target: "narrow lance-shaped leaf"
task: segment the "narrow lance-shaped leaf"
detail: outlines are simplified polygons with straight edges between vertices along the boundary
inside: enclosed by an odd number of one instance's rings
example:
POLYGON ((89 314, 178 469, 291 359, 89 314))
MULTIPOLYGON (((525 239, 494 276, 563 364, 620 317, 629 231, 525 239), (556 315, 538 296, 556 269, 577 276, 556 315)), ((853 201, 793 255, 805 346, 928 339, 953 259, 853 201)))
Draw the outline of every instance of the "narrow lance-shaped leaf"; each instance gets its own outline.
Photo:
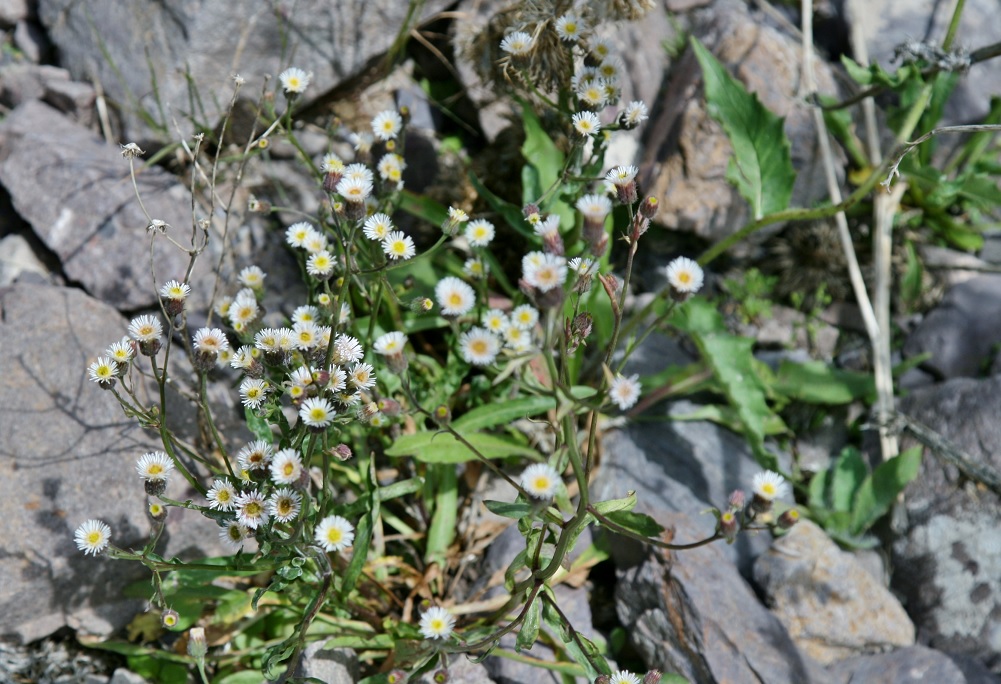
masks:
POLYGON ((795 175, 791 159, 790 146, 783 129, 783 120, 764 107, 755 94, 748 93, 741 83, 732 77, 719 61, 693 37, 692 46, 703 72, 704 88, 709 114, 722 125, 734 150, 727 172, 727 178, 750 204, 755 219, 786 209, 790 201, 795 175))

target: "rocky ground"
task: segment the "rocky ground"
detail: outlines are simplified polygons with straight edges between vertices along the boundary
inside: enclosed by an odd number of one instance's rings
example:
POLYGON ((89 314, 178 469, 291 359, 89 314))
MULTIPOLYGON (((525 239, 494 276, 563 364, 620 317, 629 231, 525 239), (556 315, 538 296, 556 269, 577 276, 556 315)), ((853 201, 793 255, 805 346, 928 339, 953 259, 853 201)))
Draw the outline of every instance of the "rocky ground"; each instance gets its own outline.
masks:
MULTIPOLYGON (((0 0, 0 24, 5 36, 0 64, 0 511, 0 681, 137 684, 119 661, 80 651, 68 634, 104 636, 121 630, 144 606, 121 596, 120 587, 144 574, 130 565, 86 558, 75 551, 71 531, 83 520, 100 514, 124 536, 139 540, 148 528, 132 467, 135 455, 155 443, 84 377, 86 365, 125 331, 129 317, 152 307, 149 245, 118 143, 133 141, 152 151, 171 141, 141 111, 187 126, 189 77, 206 96, 198 106, 200 118, 215 126, 238 71, 256 97, 264 77, 293 62, 314 72, 307 112, 362 120, 387 106, 406 104, 429 142, 444 122, 413 81, 413 62, 386 74, 377 68, 406 12, 398 0, 269 2, 0 0), (159 85, 159 102, 150 91, 151 69, 159 85), (278 31, 278 13, 293 30, 278 31)), ((777 542, 760 535, 667 558, 625 544, 579 588, 561 587, 578 629, 600 635, 624 627, 636 659, 698 682, 987 684, 1001 676, 1001 531, 998 496, 929 451, 879 552, 846 552, 808 521, 777 542)), ((611 151, 616 162, 639 164, 644 191, 661 199, 660 234, 641 255, 647 273, 684 245, 702 245, 730 234, 748 218, 744 202, 723 177, 730 150, 721 129, 705 114, 697 65, 689 55, 669 61, 662 44, 674 34, 674 18, 702 40, 769 107, 785 117, 798 175, 792 204, 805 207, 825 198, 811 114, 797 102, 798 40, 782 17, 734 0, 665 0, 643 22, 614 32, 627 51, 631 81, 623 97, 652 103, 649 125, 611 151)), ((975 256, 936 252, 946 295, 927 314, 898 323, 908 332, 901 354, 931 356, 900 379, 901 411, 977 462, 1001 470, 1001 276, 982 273, 1001 264, 1001 232, 975 256)), ((642 421, 606 434, 596 494, 605 499, 637 491, 640 508, 687 539, 712 532, 712 518, 698 514, 747 483, 758 468, 740 436, 709 422, 642 421)), ((858 26, 873 59, 887 61, 902 39, 942 30, 949 10, 920 0, 818 3, 818 35, 832 51, 858 26)), ((214 270, 224 278, 251 262, 263 267, 277 292, 294 289, 294 268, 265 222, 242 214, 248 196, 236 193, 232 252, 220 263, 217 239, 195 273, 195 306, 208 300, 214 270)), ((139 179, 146 209, 173 225, 187 225, 189 190, 167 163, 145 169, 139 179)), ((248 169, 248 191, 280 191, 307 211, 316 203, 313 182, 296 168, 292 151, 276 146, 273 165, 248 169)), ((970 70, 946 114, 950 122, 980 121, 1001 86, 1001 72, 992 61, 970 70)), ((506 109, 460 59, 457 65, 481 140, 503 145, 506 109)), ((460 19, 434 25, 462 39, 507 3, 493 0, 429 0, 422 8, 424 21, 449 8, 460 19)), ((168 551, 191 558, 218 550, 213 526, 194 515, 170 520, 168 551)), ((490 658, 482 665, 462 664, 451 680, 513 684, 551 681, 513 660, 490 658)), ((969 0, 959 38, 971 48, 998 40, 996 0, 969 0)), ((849 301, 826 311, 824 361, 849 363, 841 342, 857 335, 849 301)), ((350 682, 358 675, 352 654, 319 652, 310 657, 306 673, 329 682, 350 682)), ((688 359, 686 350, 667 339, 648 344, 633 366, 639 373, 688 359)), ((755 330, 764 339, 795 341, 799 313, 778 309, 755 330)), ((802 448, 829 458, 845 439, 835 430, 805 437, 802 448)), ((428 154, 410 162, 429 189, 449 171, 428 154)), ((153 256, 160 281, 184 272, 176 251, 164 249, 153 256)), ((514 554, 501 534, 484 555, 484 575, 514 554)), ((222 382, 213 396, 234 431, 240 414, 222 382)), ((767 249, 764 234, 736 249, 737 266, 767 249)), ((304 126, 301 139, 313 154, 327 149, 322 129, 304 126)), ((821 64, 820 90, 837 89, 837 68, 821 64)), ((694 406, 661 403, 650 415, 682 413, 694 406)), ((176 414, 194 435, 195 419, 178 401, 176 414)))

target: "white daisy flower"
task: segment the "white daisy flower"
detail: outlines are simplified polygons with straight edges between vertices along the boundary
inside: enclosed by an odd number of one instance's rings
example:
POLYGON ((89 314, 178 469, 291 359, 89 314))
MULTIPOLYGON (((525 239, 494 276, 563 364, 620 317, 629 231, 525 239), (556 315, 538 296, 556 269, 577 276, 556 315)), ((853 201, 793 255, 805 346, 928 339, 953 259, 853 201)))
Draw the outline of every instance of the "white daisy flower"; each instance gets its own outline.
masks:
POLYGON ((266 276, 262 269, 257 266, 248 266, 241 271, 238 276, 239 281, 243 287, 250 288, 256 290, 262 288, 265 280, 266 276))
POLYGON ((169 280, 160 288, 160 296, 163 298, 178 301, 184 301, 190 295, 191 289, 189 285, 176 280, 169 280))
POLYGON ((507 317, 503 311, 499 309, 490 309, 483 317, 482 324, 488 330, 496 334, 501 334, 509 324, 507 317))
POLYGON ((333 363, 340 364, 354 363, 360 361, 364 355, 364 351, 360 343, 356 338, 342 333, 337 335, 334 342, 334 350, 333 363))
POLYGON ((105 353, 111 360, 120 365, 124 365, 129 363, 133 359, 135 352, 134 348, 128 337, 124 337, 120 341, 116 342, 109 346, 105 353))
POLYGON ((439 639, 444 640, 449 638, 453 631, 456 622, 455 617, 444 608, 437 606, 433 606, 423 613, 420 620, 419 625, 422 636, 426 639, 439 639))
POLYGON ((246 471, 261 470, 267 469, 272 459, 273 449, 269 442, 262 440, 256 440, 244 446, 237 454, 237 460, 241 469, 246 471))
POLYGON ((108 547, 110 542, 111 530, 109 526, 102 521, 93 519, 87 521, 75 530, 74 537, 75 542, 79 550, 89 555, 96 555, 108 547))
POLYGON ((320 317, 320 312, 317 307, 310 305, 301 305, 294 310, 291 316, 292 323, 311 322, 318 322, 320 317))
POLYGON ((517 31, 510 34, 503 39, 500 44, 500 49, 505 52, 513 56, 520 56, 528 54, 531 50, 533 46, 533 40, 531 35, 526 32, 521 31, 517 31))
POLYGON ((609 400, 621 410, 626 410, 632 407, 637 401, 641 393, 641 388, 638 373, 628 377, 617 374, 613 380, 609 388, 609 400))
POLYGON ((268 508, 270 515, 280 522, 290 522, 297 517, 301 509, 301 502, 302 498, 300 494, 291 488, 278 488, 271 495, 268 500, 268 508))
POLYGON ((394 230, 394 226, 389 216, 380 212, 368 217, 363 224, 363 233, 366 238, 375 241, 383 241, 394 230))
POLYGON ((251 529, 256 529, 267 522, 269 515, 267 503, 263 495, 255 489, 247 492, 239 494, 236 498, 235 503, 235 508, 238 522, 251 529))
POLYGON ((354 538, 354 529, 352 524, 343 517, 336 515, 331 515, 322 519, 315 529, 315 540, 326 552, 338 552, 352 545, 354 538))
POLYGON ((380 336, 374 343, 372 348, 378 354, 388 356, 403 353, 407 340, 403 332, 393 331, 380 336))
POLYGON ((585 137, 597 134, 601 128, 600 120, 597 114, 589 111, 581 111, 573 115, 572 119, 572 123, 577 133, 585 137))
POLYGON ((470 245, 474 247, 485 247, 492 241, 495 235, 495 228, 492 223, 484 219, 479 219, 468 222, 465 231, 465 236, 470 245))
POLYGON ((552 466, 542 463, 530 465, 523 473, 520 480, 521 487, 533 498, 546 500, 554 497, 561 482, 560 476, 552 466))
POLYGON ((260 407, 266 399, 269 387, 269 383, 264 379, 252 378, 245 378, 241 383, 239 390, 242 402, 247 408, 256 409, 260 407))
POLYGON ((416 253, 415 245, 412 238, 408 236, 402 231, 393 231, 386 236, 382 242, 382 248, 387 257, 393 260, 406 260, 412 258, 416 253))
POLYGON ((613 168, 607 173, 605 179, 613 184, 617 186, 628 184, 634 180, 638 172, 637 166, 632 165, 621 165, 613 168))
POLYGON ((327 399, 320 397, 312 397, 304 400, 299 411, 299 417, 308 427, 319 429, 326 428, 332 421, 335 416, 335 412, 333 407, 327 399))
POLYGON ((634 128, 640 123, 648 119, 648 111, 644 102, 640 101, 631 101, 625 108, 620 115, 619 119, 623 126, 627 128, 634 128))
POLYGON ((350 177, 346 175, 337 183, 336 192, 343 197, 346 201, 354 203, 363 203, 370 195, 373 189, 373 185, 372 181, 356 177, 350 177))
POLYGON ((609 80, 614 80, 620 78, 624 71, 624 65, 621 59, 616 56, 609 56, 602 61, 598 67, 598 72, 601 78, 609 80))
POLYGON ((278 451, 273 458, 270 467, 271 478, 274 483, 282 485, 294 484, 299 478, 303 471, 303 467, 301 457, 297 451, 293 449, 287 448, 278 451))
POLYGON ((582 196, 577 202, 575 206, 584 216, 587 219, 598 222, 603 221, 612 210, 612 204, 610 200, 607 196, 598 194, 590 194, 582 196))
POLYGON ((494 361, 501 347, 501 343, 497 336, 484 328, 474 327, 461 334, 459 341, 459 350, 464 360, 468 363, 478 366, 488 365, 494 361))
POLYGON ((166 453, 161 451, 153 451, 145 454, 137 460, 136 466, 136 470, 139 476, 144 480, 152 482, 159 481, 167 481, 170 472, 174 469, 174 463, 166 453))
POLYGON ((576 92, 578 98, 589 106, 597 108, 606 103, 606 80, 598 78, 582 84, 576 92))
POLYGON ((369 389, 375 385, 376 379, 373 368, 370 364, 364 363, 356 363, 348 369, 347 373, 348 377, 348 381, 356 390, 369 389))
POLYGON ((613 672, 609 680, 609 684, 641 684, 641 679, 639 675, 623 670, 613 672))
POLYGON ((193 343, 195 351, 206 354, 217 354, 225 350, 229 349, 229 342, 222 330, 215 328, 199 328, 193 337, 193 343))
POLYGON ((387 141, 396 138, 402 128, 403 124, 401 116, 395 110, 385 110, 376 115, 371 122, 373 133, 378 140, 387 141))
POLYGON ((306 263, 306 267, 308 274, 316 278, 328 278, 333 272, 335 264, 333 255, 324 248, 310 255, 306 263))
POLYGON ((572 13, 568 13, 563 15, 556 20, 555 29, 559 38, 566 42, 575 42, 579 40, 586 29, 586 27, 579 17, 572 13))
POLYGON ((88 369, 90 380, 99 384, 105 387, 110 387, 116 378, 119 371, 119 367, 117 363, 105 357, 99 357, 96 361, 89 366, 88 369))
POLYGON ((704 280, 704 274, 702 268, 693 260, 686 257, 678 257, 670 262, 666 269, 667 279, 672 288, 682 294, 691 294, 696 292, 702 287, 704 280))
POLYGON ((404 160, 400 155, 393 153, 386 153, 380 160, 377 166, 377 169, 381 178, 394 183, 400 183, 402 180, 402 172, 407 166, 404 160))
POLYGON ((238 493, 234 485, 228 481, 223 479, 215 479, 212 486, 207 492, 206 497, 209 503, 209 507, 214 510, 229 511, 235 507, 235 503, 238 493))
POLYGON ((532 330, 538 321, 539 315, 538 311, 530 305, 526 304, 517 307, 512 311, 511 318, 511 323, 516 326, 524 330, 532 330))
POLYGON ((321 169, 326 173, 340 174, 344 171, 345 165, 338 155, 331 153, 326 153, 322 159, 321 164, 321 169))
POLYGON ((788 484, 780 474, 770 471, 763 471, 756 474, 752 481, 752 491, 755 496, 765 501, 771 502, 778 498, 784 497, 788 494, 789 488, 788 484))
POLYGON ((463 273, 468 277, 472 279, 480 279, 485 278, 488 272, 488 268, 484 261, 478 258, 470 258, 465 261, 463 265, 463 273))
POLYGON ((252 535, 252 531, 249 528, 234 520, 227 523, 220 529, 219 536, 222 543, 235 551, 242 548, 244 541, 252 535))
POLYGON ((453 276, 443 278, 437 284, 435 290, 436 299, 442 310, 442 314, 449 316, 460 316, 469 312, 475 304, 475 292, 469 285, 460 279, 453 276))
POLYGON ((524 280, 530 285, 543 292, 562 286, 567 276, 566 260, 562 257, 551 254, 545 254, 541 262, 523 273, 524 280))
POLYGON ((131 337, 135 340, 141 342, 148 342, 159 341, 162 335, 162 326, 159 320, 155 316, 149 315, 143 315, 135 318, 131 321, 128 330, 131 337))
POLYGON ((303 246, 306 240, 311 234, 316 232, 314 228, 307 222, 298 222, 289 226, 286 230, 286 241, 291 247, 298 248, 303 246))
POLYGON ((290 67, 279 73, 279 80, 285 93, 303 93, 308 86, 312 77, 312 72, 308 73, 300 68, 294 67, 290 67))

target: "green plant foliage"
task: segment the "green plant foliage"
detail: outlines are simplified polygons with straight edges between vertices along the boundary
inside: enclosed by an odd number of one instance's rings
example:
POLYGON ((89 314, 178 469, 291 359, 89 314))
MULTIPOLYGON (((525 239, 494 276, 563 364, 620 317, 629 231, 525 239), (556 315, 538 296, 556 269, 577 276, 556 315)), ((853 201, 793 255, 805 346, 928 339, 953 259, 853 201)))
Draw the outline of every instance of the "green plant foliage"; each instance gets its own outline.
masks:
POLYGON ((755 219, 785 209, 790 201, 795 175, 791 159, 790 146, 783 129, 783 119, 774 115, 762 105, 755 94, 749 94, 740 82, 733 78, 712 54, 693 37, 690 43, 702 69, 709 114, 723 125, 734 151, 727 172, 727 178, 750 204, 755 219))

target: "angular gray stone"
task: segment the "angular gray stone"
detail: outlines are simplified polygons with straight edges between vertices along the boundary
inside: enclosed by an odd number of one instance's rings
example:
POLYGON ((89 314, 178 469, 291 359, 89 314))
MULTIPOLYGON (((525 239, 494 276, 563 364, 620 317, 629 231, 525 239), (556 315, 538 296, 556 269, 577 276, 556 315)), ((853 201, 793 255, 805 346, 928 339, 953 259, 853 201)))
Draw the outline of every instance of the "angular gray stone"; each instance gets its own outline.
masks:
MULTIPOLYGON (((618 566, 616 592, 617 612, 633 644, 648 665, 684 676, 691 682, 768 682, 772 684, 818 684, 829 680, 819 665, 798 649, 779 620, 759 603, 754 593, 716 544, 690 550, 672 553, 665 558, 652 551, 642 553, 635 565, 625 565, 618 552, 613 551, 618 566)), ((661 521, 676 528, 675 540, 681 542, 696 538, 702 533, 702 524, 683 514, 671 514, 661 521)))
POLYGON ((773 612, 783 624, 798 647, 819 663, 826 664, 862 653, 913 645, 915 636, 914 626, 897 599, 850 554, 839 549, 816 524, 805 519, 774 542, 771 549, 756 560, 754 568, 755 581, 762 589, 773 612))
MULTIPOLYGON (((142 139, 155 134, 145 126, 137 112, 146 111, 165 127, 167 139, 174 136, 168 113, 166 122, 152 90, 150 68, 155 72, 160 102, 181 119, 192 111, 187 74, 200 94, 197 117, 211 129, 233 93, 231 75, 237 72, 246 79, 245 95, 256 99, 267 75, 276 83, 279 72, 294 65, 314 74, 303 104, 308 104, 360 72, 393 43, 407 14, 408 3, 391 0, 373 0, 361 3, 344 0, 304 0, 290 4, 242 0, 219 2, 204 0, 169 0, 153 3, 106 0, 38 0, 38 15, 63 59, 78 80, 97 78, 121 112, 125 140, 142 139)), ((418 21, 426 18, 449 4, 444 0, 424 2, 418 21)))
MULTIPOLYGON (((45 636, 65 626, 103 636, 124 625, 143 607, 143 602, 122 598, 122 589, 134 580, 149 577, 140 564, 82 555, 73 543, 73 530, 89 518, 101 518, 111 526, 113 543, 128 547, 148 536, 144 491, 134 472, 135 458, 159 444, 125 416, 114 397, 87 379, 85 367, 124 332, 127 322, 115 311, 78 290, 48 286, 16 284, 0 291, 0 430, 0 552, 0 634, 28 642, 45 636)), ((219 546, 215 525, 193 512, 173 509, 168 522, 166 553, 212 554, 219 546)), ((181 481, 170 482, 167 496, 188 497, 181 481)))
POLYGON ((90 84, 74 81, 53 80, 46 82, 43 100, 60 111, 68 115, 76 122, 85 127, 90 127, 94 120, 94 108, 96 100, 96 91, 90 84))
POLYGON ((122 668, 118 668, 113 673, 109 684, 147 684, 146 680, 141 676, 129 670, 122 668))
POLYGON ((0 25, 7 26, 14 26, 17 22, 27 18, 29 14, 28 0, 0 0, 0 25))
POLYGON ((0 65, 0 103, 11 109, 27 101, 42 98, 49 84, 57 81, 62 82, 70 82, 70 75, 67 70, 54 66, 19 63, 0 65))
MULTIPOLYGON (((501 684, 491 678, 484 664, 472 662, 460 654, 453 657, 447 668, 449 677, 448 684, 501 684)), ((541 682, 545 680, 534 678, 538 675, 543 675, 543 671, 537 668, 532 668, 532 678, 524 681, 541 682)), ((418 684, 433 684, 432 675, 425 675, 418 684)))
POLYGON ((0 287, 10 286, 24 273, 33 273, 45 278, 50 277, 50 273, 42 262, 35 254, 27 240, 23 236, 12 234, 0 239, 0 287))
MULTIPOLYGON (((0 126, 0 181, 10 194, 14 208, 32 227, 44 244, 59 256, 67 277, 82 284, 92 295, 121 309, 132 310, 156 303, 156 293, 151 278, 150 239, 145 230, 148 222, 136 200, 129 176, 129 166, 117 149, 100 141, 95 135, 39 101, 30 101, 13 111, 0 126)), ((172 235, 184 243, 190 231, 190 201, 187 191, 163 170, 151 166, 136 175, 144 205, 152 218, 164 220, 173 227, 172 235)), ((155 240, 154 261, 159 282, 184 275, 188 257, 164 239, 155 240)))
POLYGON ((915 645, 886 653, 855 657, 838 662, 828 668, 828 672, 833 675, 835 684, 917 684, 927 682, 933 682, 937 684, 966 684, 967 680, 963 673, 947 655, 919 645, 915 645))
MULTIPOLYGON (((909 40, 926 40, 940 46, 950 22, 955 4, 937 2, 933 0, 866 0, 862 2, 844 2, 848 24, 857 24, 865 42, 872 62, 878 63, 891 72, 900 65, 892 61, 897 46, 909 40)), ((989 110, 991 97, 1001 91, 1001 77, 995 59, 972 66, 960 79, 958 86, 946 105, 941 125, 963 124, 979 122, 989 110)), ((968 0, 964 5, 955 45, 971 51, 998 42, 997 26, 998 6, 996 0, 968 0)))
MULTIPOLYGON (((672 228, 693 233, 707 240, 718 240, 740 227, 750 217, 747 203, 726 180, 726 170, 733 151, 721 125, 708 116, 701 85, 701 70, 690 48, 673 65, 644 129, 638 179, 643 192, 662 199, 656 221, 672 228)), ((817 136, 811 112, 798 104, 800 73, 800 43, 753 15, 745 3, 734 0, 719 0, 693 13, 691 31, 770 111, 785 118, 784 129, 791 143, 792 163, 797 172, 791 206, 808 206, 826 194, 824 175, 818 161, 817 136)), ((837 92, 833 71, 820 60, 816 63, 817 91, 828 94, 837 92)))
MULTIPOLYGON (((1001 496, 963 478, 955 465, 943 461, 926 448, 920 472, 904 492, 906 518, 905 533, 893 544, 893 588, 902 598, 917 627, 919 642, 949 653, 971 657, 1001 674, 1001 496)), ((960 378, 931 387, 918 389, 902 399, 899 410, 922 423, 976 463, 1001 473, 1001 453, 995 447, 1001 440, 1001 375, 982 380, 960 378)))
POLYGON ((325 649, 323 640, 309 644, 303 652, 302 659, 294 674, 298 677, 314 677, 327 684, 353 684, 358 681, 359 671, 356 653, 350 649, 340 648, 325 649))
POLYGON ((958 284, 950 289, 940 304, 928 314, 908 338, 903 348, 907 357, 928 353, 932 356, 921 365, 943 379, 980 376, 992 359, 992 353, 1001 341, 1001 275, 980 275, 958 284))

